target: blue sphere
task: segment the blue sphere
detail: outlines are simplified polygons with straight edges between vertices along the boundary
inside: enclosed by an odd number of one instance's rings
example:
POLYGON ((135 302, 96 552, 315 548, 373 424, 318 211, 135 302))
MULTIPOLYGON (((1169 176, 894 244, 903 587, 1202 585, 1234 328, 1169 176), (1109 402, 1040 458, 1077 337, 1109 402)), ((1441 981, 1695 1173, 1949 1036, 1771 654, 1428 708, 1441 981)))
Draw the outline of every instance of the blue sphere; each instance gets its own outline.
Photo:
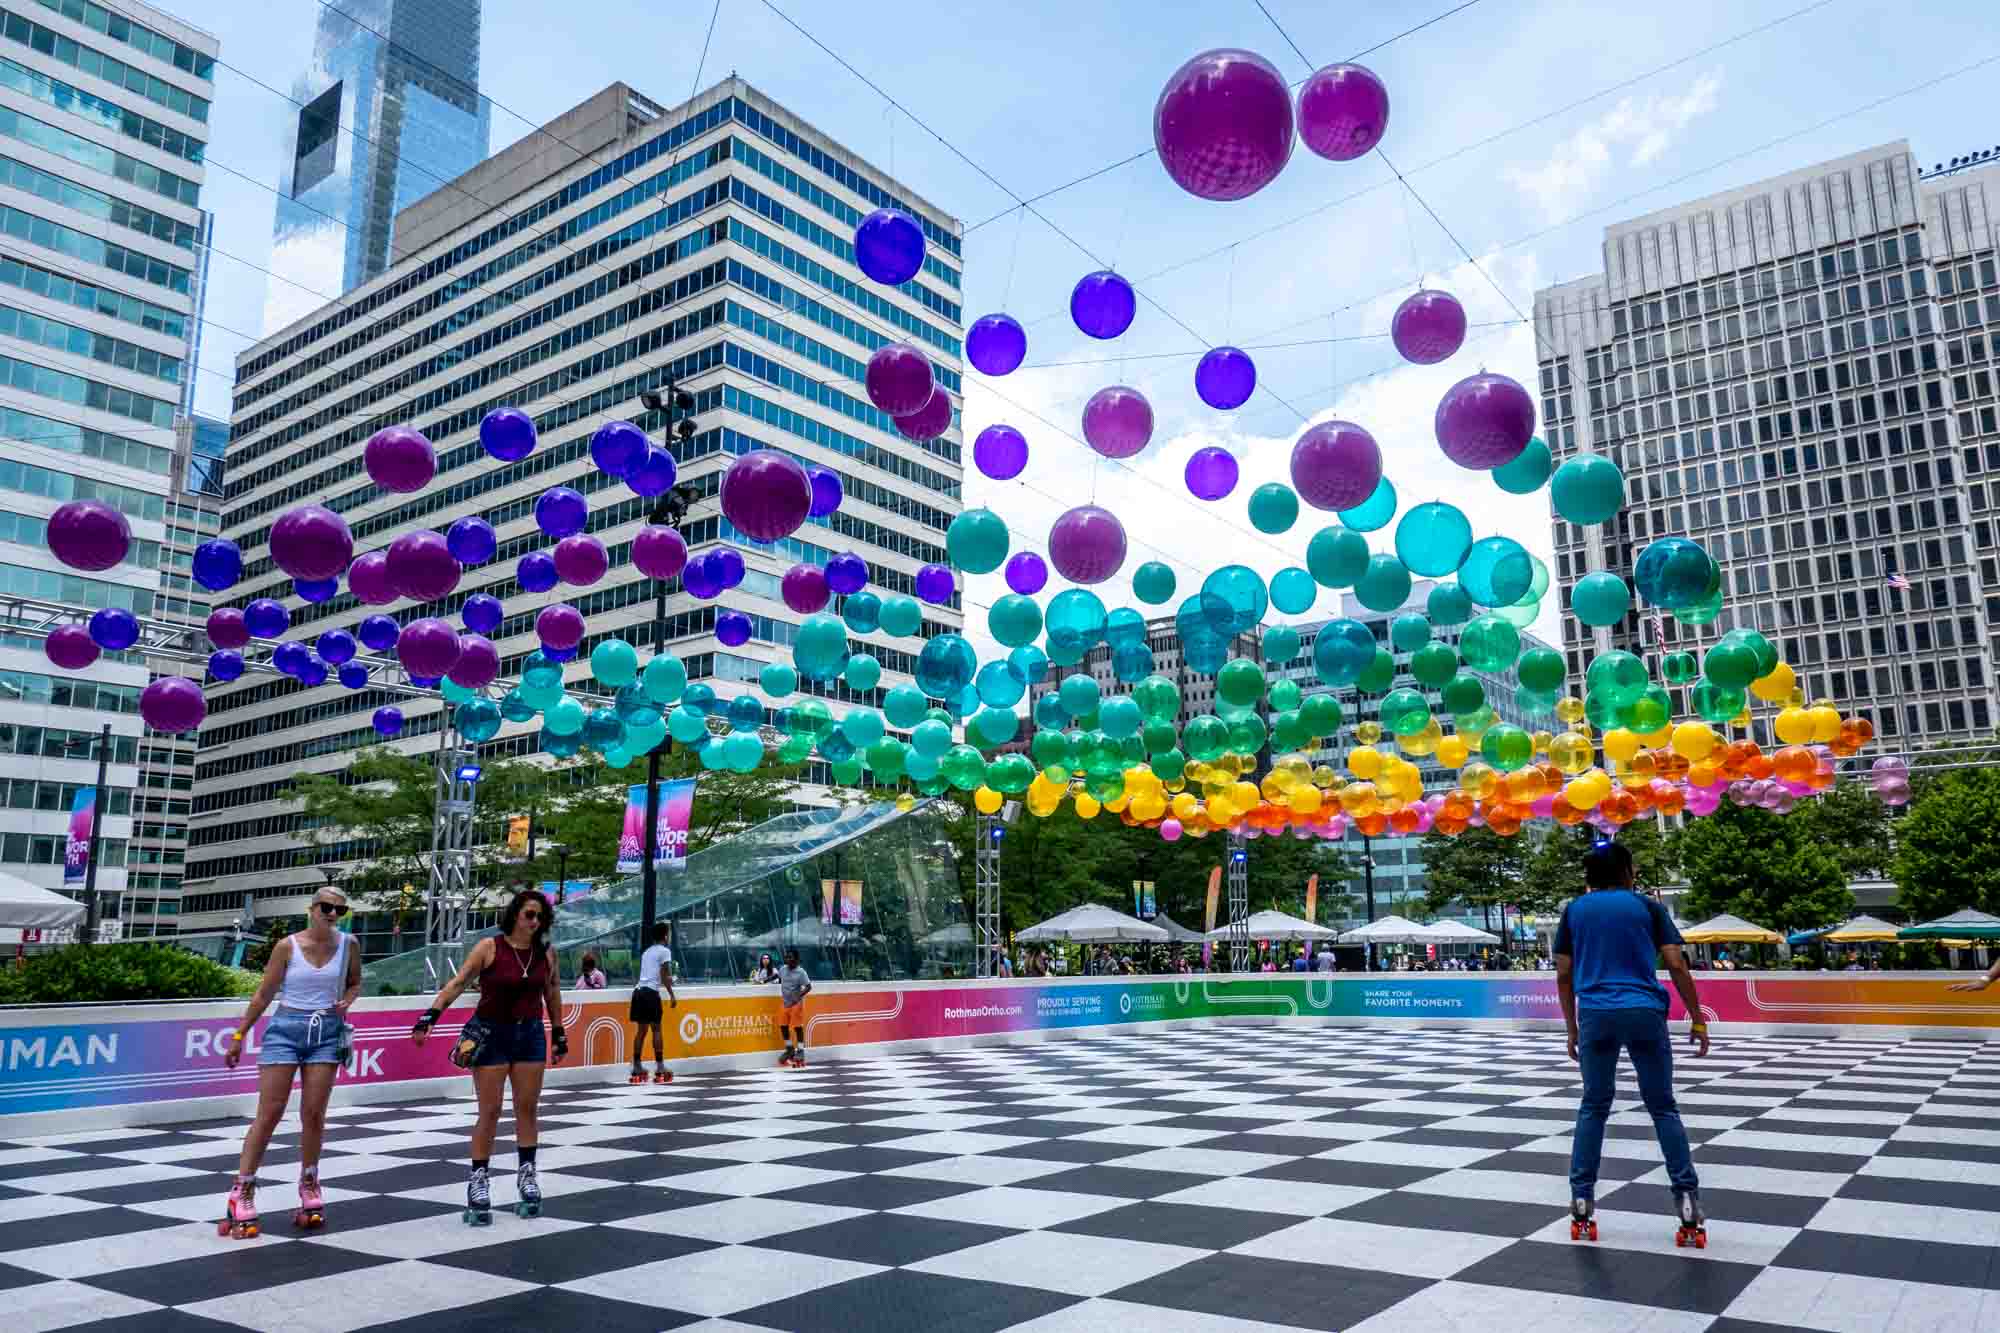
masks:
POLYGON ((244 624, 252 637, 262 639, 279 639, 290 626, 290 614, 282 604, 269 598, 261 598, 252 601, 244 609, 244 624))
POLYGON ((569 487, 557 486, 545 490, 536 501, 535 514, 538 527, 546 536, 559 539, 582 531, 588 516, 588 506, 584 496, 569 487))
POLYGON ((640 497, 653 498, 664 494, 673 487, 677 479, 677 465, 671 453, 657 445, 649 445, 645 457, 625 478, 627 485, 640 497))
POLYGON ((234 585, 241 576, 242 560, 240 549, 232 540, 217 538, 198 544, 192 558, 191 569, 193 580, 209 591, 222 591, 234 585))
POLYGON ((645 461, 650 444, 644 432, 630 422, 611 421, 598 428, 591 437, 589 450, 593 463, 599 471, 622 480, 629 476, 645 461))
POLYGON ((318 637, 316 647, 320 657, 329 664, 339 666, 352 660, 357 655, 358 647, 354 637, 345 631, 337 628, 325 631, 318 637))
POLYGON ((807 517, 823 517, 838 511, 844 499, 844 489, 839 475, 830 469, 815 467, 808 469, 812 498, 807 517))
POLYGON ((928 640, 920 654, 913 674, 918 685, 929 697, 953 701, 971 684, 978 666, 977 657, 969 642, 956 633, 946 632, 928 640))
POLYGON ((121 651, 129 648, 138 640, 140 628, 137 618, 129 611, 122 608, 106 608, 94 612, 88 623, 88 632, 92 640, 101 649, 108 651, 121 651))
POLYGON ((462 618, 467 629, 483 635, 491 636, 504 619, 504 606, 498 599, 488 594, 478 593, 468 597, 462 609, 462 618))
POLYGON ((462 565, 480 564, 492 558, 497 548, 497 537, 491 525, 475 515, 456 519, 447 530, 446 539, 448 550, 462 565))
POLYGON ((350 662, 339 666, 337 674, 340 683, 349 690, 358 690, 367 686, 370 678, 368 669, 357 662, 350 662))
POLYGON ((376 709, 372 717, 372 726, 377 733, 385 737, 391 737, 400 733, 403 726, 403 716, 401 710, 394 706, 384 706, 376 709))
POLYGON ((487 413, 480 423, 479 434, 481 445, 491 457, 504 462, 518 461, 531 453, 536 443, 536 431, 532 418, 518 408, 504 405, 487 413))
POLYGON ((329 600, 338 593, 339 587, 337 579, 328 579, 319 580, 294 580, 294 593, 309 604, 317 604, 329 600))
POLYGON ((921 270, 925 252, 925 240, 920 224, 910 214, 894 208, 880 208, 864 218, 855 230, 854 247, 857 264, 872 281, 889 286, 899 286, 913 278, 921 270))
POLYGON ((737 647, 745 643, 752 637, 753 623, 748 615, 736 610, 725 610, 718 613, 715 624, 715 635, 724 646, 737 647))
POLYGON ((210 654, 208 661, 208 673, 219 681, 228 682, 238 679, 244 672, 245 664, 241 654, 234 650, 219 650, 210 654))
POLYGON ((552 555, 543 551, 532 551, 521 556, 517 563, 516 576, 517 583, 525 592, 536 593, 550 591, 559 581, 559 575, 552 555))

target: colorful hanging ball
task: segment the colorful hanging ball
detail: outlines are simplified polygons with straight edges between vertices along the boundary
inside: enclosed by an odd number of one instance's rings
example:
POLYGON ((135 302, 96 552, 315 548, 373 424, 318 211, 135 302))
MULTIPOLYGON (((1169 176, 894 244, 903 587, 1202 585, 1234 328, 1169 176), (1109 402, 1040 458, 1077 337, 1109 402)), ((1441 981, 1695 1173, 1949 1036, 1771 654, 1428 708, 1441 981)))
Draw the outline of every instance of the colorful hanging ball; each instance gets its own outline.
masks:
MULTIPOLYGON (((227 683, 240 678, 245 670, 245 662, 240 652, 225 649, 210 653, 207 663, 208 674, 218 681, 227 683)), ((362 680, 366 681, 366 670, 357 665, 353 668, 362 672, 362 680)), ((342 668, 344 674, 348 668, 342 668)))
POLYGON ((932 364, 924 351, 907 342, 887 343, 874 351, 866 364, 863 380, 865 390, 870 400, 877 408, 893 417, 915 413, 929 402, 936 388, 932 364))
POLYGON ((346 631, 336 628, 321 633, 315 643, 315 649, 322 660, 334 666, 339 666, 353 659, 358 651, 358 645, 354 637, 346 631))
POLYGON ((1099 389, 1087 403, 1082 413, 1082 429, 1086 441, 1095 452, 1106 458, 1121 459, 1132 457, 1143 451, 1151 439, 1154 423, 1153 412, 1147 399, 1137 389, 1120 385, 1099 389))
POLYGON ((1554 466, 1551 452, 1547 444, 1538 437, 1532 437, 1526 447, 1511 461, 1493 469, 1490 475, 1500 489, 1511 494, 1530 494, 1539 490, 1549 482, 1554 466))
POLYGON ((1338 511, 1338 516, 1343 524, 1357 532, 1370 532, 1382 529, 1393 519, 1399 504, 1397 493, 1392 482, 1385 475, 1365 500, 1355 507, 1338 511))
POLYGON ((1720 580, 1719 567, 1701 546, 1687 538, 1669 536, 1655 539, 1642 549, 1633 566, 1633 587, 1648 604, 1673 612, 1698 604, 1717 590, 1720 580))
POLYGON ((976 370, 983 374, 996 377, 1007 375, 1019 367, 1024 360, 1027 346, 1025 332, 1021 324, 1010 315, 1003 313, 985 315, 974 322, 967 334, 966 349, 968 359, 976 370))
POLYGON ((234 585, 242 574, 242 558, 240 549, 235 542, 224 538, 217 538, 200 543, 194 551, 191 562, 191 572, 195 582, 209 591, 223 591, 234 585))
POLYGON ((722 589, 732 589, 741 585, 746 575, 746 564, 741 553, 734 548, 724 546, 711 551, 707 558, 714 564, 722 589))
POLYGON ((1440 400, 1434 420, 1435 435, 1444 454, 1462 467, 1488 471, 1512 461, 1523 451, 1534 434, 1535 401, 1519 383, 1504 375, 1482 372, 1458 381, 1440 400))
POLYGON ((84 624, 71 622, 50 631, 44 641, 44 654, 51 663, 62 670, 73 671, 89 666, 97 660, 101 650, 84 624))
POLYGON ((1617 624, 1625 618, 1631 607, 1631 593, 1624 580, 1615 574, 1601 570, 1589 573, 1575 583, 1571 590, 1571 610, 1583 624, 1593 627, 1609 627, 1617 624))
POLYGON ((329 578, 317 580, 293 580, 293 593, 309 604, 318 604, 329 600, 338 593, 339 587, 337 579, 329 578))
POLYGON ((989 611, 989 629, 996 642, 1010 649, 1031 643, 1042 632, 1043 618, 1039 605, 1030 597, 1020 594, 1009 594, 995 600, 989 611))
POLYGON ((884 206, 867 215, 857 226, 853 241, 857 264, 872 281, 892 287, 911 281, 922 268, 926 246, 922 227, 914 217, 899 209, 884 206))
POLYGON ((844 489, 839 474, 828 468, 812 467, 807 470, 812 492, 812 501, 808 516, 813 518, 824 517, 837 512, 844 500, 844 489))
POLYGON ((1136 569, 1133 576, 1133 590, 1135 598, 1148 605, 1162 605, 1171 600, 1175 593, 1177 585, 1177 577, 1170 566, 1160 561, 1148 561, 1136 569))
POLYGON ((481 445, 490 457, 503 462, 518 461, 528 456, 536 446, 536 430, 532 418, 520 408, 504 406, 490 411, 481 419, 478 433, 481 445))
MULTIPOLYGON (((536 616, 536 632, 539 640, 546 648, 562 650, 574 649, 583 638, 584 624, 582 615, 573 607, 562 602, 544 607, 536 616)), ((410 631, 407 627, 403 632, 406 639, 410 631)))
POLYGON ((1130 327, 1136 312, 1136 296, 1129 282, 1111 270, 1100 270, 1084 275, 1073 288, 1070 304, 1072 319, 1078 329, 1091 338, 1106 340, 1118 337, 1130 327))
POLYGON ((469 690, 483 689, 497 678, 500 672, 500 660, 497 648, 483 635, 473 631, 459 635, 459 651, 458 658, 447 674, 452 681, 469 690))
POLYGON ((372 652, 383 653, 394 647, 400 636, 400 627, 392 617, 377 614, 364 618, 357 627, 356 635, 372 652))
POLYGON ((1456 573, 1470 552, 1473 537, 1471 524, 1462 511, 1448 502, 1434 501, 1412 506, 1398 523, 1395 536, 1396 554, 1412 574, 1432 578, 1444 577, 1456 573))
POLYGON ((385 490, 406 494, 420 491, 431 482, 436 473, 436 456, 431 442, 419 431, 407 424, 385 427, 369 438, 364 447, 363 462, 368 476, 385 490))
POLYGON ((1358 64, 1340 63, 1317 70, 1306 82, 1298 94, 1297 114, 1300 136, 1310 151, 1327 160, 1351 161, 1373 150, 1383 138, 1389 118, 1389 99, 1385 85, 1371 70, 1358 64))
POLYGON ((716 597, 724 590, 722 573, 713 557, 716 553, 712 551, 690 560, 684 568, 681 577, 683 590, 695 597, 704 600, 716 597))
POLYGON ((1007 556, 1010 544, 1007 526, 1000 516, 989 508, 978 507, 964 510, 952 519, 946 533, 946 548, 952 563, 969 574, 985 574, 999 568, 1007 556))
POLYGON ((1467 328, 1467 316, 1461 304, 1451 293, 1433 289, 1421 289, 1404 300, 1395 311, 1391 321, 1391 338, 1398 353, 1408 362, 1424 365, 1436 364, 1454 355, 1463 344, 1467 328))
POLYGON ((445 532, 448 550, 462 566, 481 564, 492 558, 497 549, 497 539, 494 529, 487 521, 476 516, 467 516, 455 520, 445 532))
POLYGON ((829 603, 831 594, 825 574, 818 566, 804 562, 792 565, 782 577, 780 583, 781 597, 788 609, 800 614, 809 614, 823 610, 829 603))
MULTIPOLYGON (((489 594, 475 593, 467 598, 461 613, 464 624, 468 629, 483 635, 491 635, 497 630, 504 617, 504 607, 499 599, 489 594)), ((326 655, 322 649, 322 656, 326 655)))
POLYGON ((1127 538, 1122 523, 1110 511, 1087 504, 1070 509, 1058 518, 1052 526, 1048 545, 1050 558, 1057 572, 1072 583, 1089 586, 1114 576, 1122 566, 1127 552, 1127 538))
POLYGON ((389 573, 387 550, 378 550, 365 553, 355 558, 348 568, 347 581, 349 590, 359 602, 365 605, 386 605, 395 601, 399 595, 389 573))
POLYGON ((864 558, 852 552, 841 552, 829 557, 825 567, 825 575, 829 588, 834 594, 844 596, 860 591, 869 582, 869 568, 864 558))
POLYGON ((718 613, 715 624, 715 632, 718 640, 726 646, 737 647, 749 641, 752 635, 753 624, 749 616, 739 611, 725 610, 718 613))
POLYGON ((1331 511, 1348 510, 1366 501, 1382 479, 1382 458, 1379 446, 1367 430, 1351 422, 1334 420, 1318 423, 1303 433, 1293 447, 1290 465, 1291 484, 1298 497, 1314 508, 1331 511))
POLYGON ((803 467, 794 459, 770 449, 756 449, 733 460, 719 487, 723 515, 744 537, 757 542, 775 542, 795 532, 805 521, 812 504, 812 487, 803 467))
POLYGON ((1475 542, 1458 572, 1458 584, 1475 604, 1494 608, 1511 606, 1527 596, 1533 586, 1536 571, 1533 559, 1521 544, 1510 538, 1494 536, 1475 542))
POLYGON ((199 683, 181 676, 165 676, 154 680, 142 690, 139 701, 139 711, 147 726, 162 733, 182 733, 197 730, 206 716, 205 700, 199 683))
MULTIPOLYGON (((517 561, 516 581, 524 591, 532 593, 546 592, 554 588, 560 580, 552 555, 542 551, 533 551, 525 554, 517 561)), ((635 563, 638 563, 636 555, 638 545, 635 540, 635 563)))
POLYGON ((1625 479, 1619 467, 1609 458, 1594 452, 1572 456, 1556 468, 1549 484, 1553 506, 1561 517, 1580 526, 1601 524, 1615 517, 1626 501, 1625 479))
POLYGON ((1233 201, 1250 196, 1276 179, 1288 160, 1295 140, 1291 94, 1283 76, 1267 59, 1246 50, 1225 48, 1204 52, 1188 60, 1168 79, 1156 103, 1153 124, 1156 150, 1169 176, 1186 192, 1211 201, 1233 201))
POLYGON ((106 651, 122 651, 131 647, 137 642, 140 631, 139 621, 133 613, 123 608, 112 607, 97 610, 88 621, 88 634, 96 645, 106 651))
POLYGON ((557 543, 553 553, 558 575, 564 583, 579 587, 594 585, 608 571, 608 555, 601 541, 595 537, 587 534, 576 534, 557 543))
POLYGON ((244 611, 227 607, 214 610, 207 617, 205 627, 209 640, 217 649, 240 649, 248 644, 251 636, 245 624, 244 611))
POLYGON ((914 580, 915 593, 923 602, 935 605, 947 605, 956 592, 956 582, 948 565, 932 563, 924 565, 918 570, 914 580))
POLYGON ((243 608, 244 623, 250 635, 260 639, 275 640, 281 638, 290 625, 290 614, 281 603, 269 598, 260 598, 252 601, 243 608))
POLYGON ((668 579, 680 574, 687 563, 688 553, 685 541, 677 529, 664 525, 649 525, 641 528, 634 538, 632 546, 632 564, 650 578, 668 579))
POLYGON ((645 433, 637 426, 627 421, 615 420, 602 425, 591 435, 588 452, 597 471, 623 481, 644 462, 650 443, 645 433))
POLYGON ((410 674, 418 677, 442 677, 448 674, 456 663, 460 652, 459 636, 445 621, 435 618, 421 618, 404 626, 396 643, 396 651, 399 659, 410 674))
POLYGON ((58 507, 46 522, 46 539, 49 550, 66 566, 80 571, 93 572, 110 569, 126 558, 131 542, 130 526, 124 514, 101 501, 93 500, 73 500, 58 507))
POLYGON ((975 439, 973 453, 975 465, 983 475, 995 480, 1008 480, 1017 476, 1024 470, 1028 460, 1028 444, 1021 432, 1010 425, 997 423, 983 429, 975 439))
POLYGON ((1206 446, 1197 450, 1189 459, 1184 470, 1184 478, 1188 491, 1199 499, 1209 501, 1224 498, 1235 489, 1239 475, 1239 465, 1234 455, 1220 446, 1206 446))
POLYGON ((1196 394, 1211 408, 1227 411, 1241 406, 1253 395, 1257 380, 1255 364, 1247 353, 1233 346, 1218 346, 1205 353, 1197 364, 1195 375, 1196 394))
POLYGON ((806 617, 801 623, 794 641, 794 664, 802 678, 810 681, 830 682, 840 675, 849 657, 849 649, 845 626, 838 618, 822 613, 806 617))
POLYGON ((588 516, 588 504, 582 495, 570 487, 557 486, 546 489, 536 500, 535 513, 538 528, 545 536, 558 539, 582 531, 588 516))
POLYGON ((678 466, 671 453, 659 445, 649 443, 644 458, 625 478, 628 487, 636 494, 644 498, 657 498, 672 489, 678 477, 678 466))
POLYGON ((371 719, 371 725, 378 735, 385 737, 393 737, 399 734, 403 727, 403 716, 401 710, 394 706, 382 706, 375 710, 371 719))
POLYGON ((892 418, 899 433, 914 441, 923 442, 939 438, 950 429, 953 411, 950 394, 941 386, 937 386, 925 404, 910 414, 892 418))
POLYGON ((402 534, 391 543, 386 552, 386 571, 392 587, 403 597, 422 602, 444 598, 456 589, 463 571, 442 535, 432 530, 420 529, 402 534))
POLYGON ((1247 508, 1252 526, 1262 533, 1274 535, 1286 532, 1295 524, 1299 513, 1299 498, 1296 492, 1282 483, 1268 482, 1257 487, 1250 495, 1247 508))

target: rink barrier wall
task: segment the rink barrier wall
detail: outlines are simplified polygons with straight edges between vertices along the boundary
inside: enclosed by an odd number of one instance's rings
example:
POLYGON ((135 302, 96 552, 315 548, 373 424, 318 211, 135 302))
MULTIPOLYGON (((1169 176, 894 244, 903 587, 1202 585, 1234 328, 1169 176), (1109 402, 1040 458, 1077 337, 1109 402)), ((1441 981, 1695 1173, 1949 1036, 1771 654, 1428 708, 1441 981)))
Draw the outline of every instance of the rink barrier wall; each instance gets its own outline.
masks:
MULTIPOLYGON (((1488 974, 1204 974, 1158 977, 818 983, 806 1003, 809 1047, 815 1060, 871 1058, 882 1054, 1220 1024, 1459 1025, 1559 1030, 1562 1022, 1553 972, 1488 974)), ((253 1031, 238 1069, 226 1069, 220 1056, 246 1005, 236 1002, 0 1007, 0 1137, 108 1125, 160 1123, 247 1112, 254 1106, 257 1054, 267 1017, 253 1031)), ((1701 1004, 1722 1042, 1732 1035, 2000 1038, 2000 990, 1953 994, 1946 987, 1963 973, 1773 973, 1700 974, 1701 1004)), ((359 1001, 352 1014, 356 1051, 336 1083, 336 1100, 353 1103, 471 1092, 468 1078, 446 1056, 474 1005, 466 1000, 446 1012, 422 1048, 408 1036, 427 1001, 414 997, 381 997, 359 1001)), ((689 1073, 772 1066, 780 1049, 776 987, 682 987, 679 1005, 666 1011, 664 1029, 672 1068, 689 1073)), ((601 1082, 630 1060, 629 989, 564 992, 562 1017, 571 1057, 548 1076, 553 1085, 601 1082)), ((1675 996, 1672 1018, 1686 1017, 1675 996)))

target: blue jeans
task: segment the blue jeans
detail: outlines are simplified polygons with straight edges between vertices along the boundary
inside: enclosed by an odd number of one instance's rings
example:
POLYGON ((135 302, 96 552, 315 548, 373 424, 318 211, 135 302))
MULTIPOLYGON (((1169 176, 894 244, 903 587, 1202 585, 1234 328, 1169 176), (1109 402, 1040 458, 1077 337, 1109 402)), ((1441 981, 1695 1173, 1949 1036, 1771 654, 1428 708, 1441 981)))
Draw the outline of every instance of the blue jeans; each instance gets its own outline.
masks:
POLYGON ((1699 1188, 1688 1140, 1673 1092, 1671 1045, 1664 1011, 1648 1006, 1580 1011, 1578 1052, 1582 1078, 1582 1095, 1574 1134, 1570 1174, 1571 1196, 1576 1199, 1593 1199, 1601 1158, 1605 1127, 1616 1090, 1617 1061, 1621 1047, 1630 1052, 1644 1104, 1653 1119, 1672 1189, 1678 1193, 1699 1188))

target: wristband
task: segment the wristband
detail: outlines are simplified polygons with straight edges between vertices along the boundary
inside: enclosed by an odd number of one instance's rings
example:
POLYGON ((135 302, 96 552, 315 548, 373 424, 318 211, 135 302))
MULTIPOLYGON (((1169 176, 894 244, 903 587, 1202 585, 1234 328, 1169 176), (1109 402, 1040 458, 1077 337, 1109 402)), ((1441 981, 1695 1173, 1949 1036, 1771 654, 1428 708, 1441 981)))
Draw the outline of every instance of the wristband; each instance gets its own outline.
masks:
POLYGON ((243 1031, 239 1029, 232 1032, 229 1036, 229 1043, 233 1046, 242 1044, 244 1039, 244 1035, 243 1031))
POLYGON ((559 1056, 566 1056, 568 1052, 568 1044, 566 1033, 561 1029, 557 1029, 553 1035, 552 1046, 555 1053, 559 1056))
POLYGON ((429 1028, 435 1024, 442 1011, 435 1007, 431 1007, 413 1024, 412 1031, 413 1035, 418 1032, 429 1028))
POLYGON ((1691 1032, 1699 1033, 1707 1031, 1709 1025, 1703 1021, 1691 1021, 1691 1032))

